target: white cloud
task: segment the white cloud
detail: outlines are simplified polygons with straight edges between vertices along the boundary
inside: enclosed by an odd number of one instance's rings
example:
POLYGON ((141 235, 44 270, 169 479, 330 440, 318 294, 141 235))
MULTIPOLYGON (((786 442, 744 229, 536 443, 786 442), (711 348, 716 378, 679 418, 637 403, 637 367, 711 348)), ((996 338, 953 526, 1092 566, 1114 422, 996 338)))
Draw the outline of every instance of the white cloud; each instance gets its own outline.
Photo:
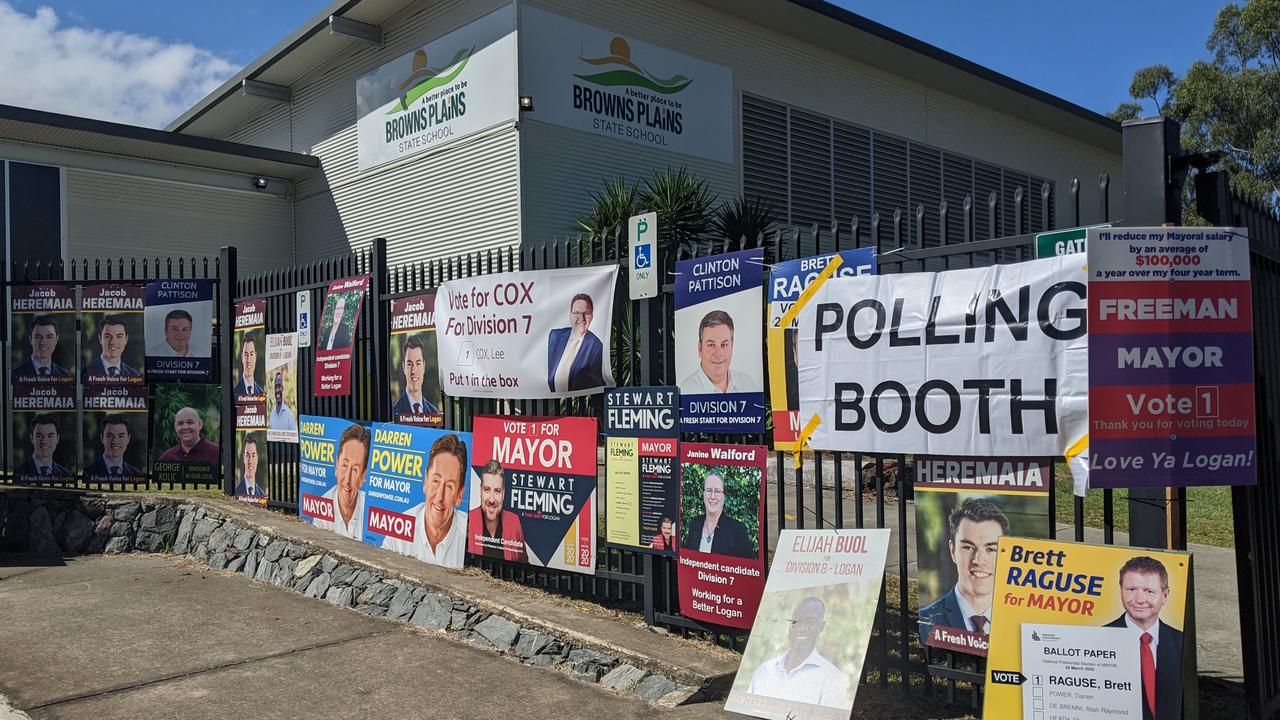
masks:
POLYGON ((122 32, 62 25, 53 9, 41 6, 32 16, 24 14, 5 1, 0 3, 0 103, 151 127, 163 127, 237 71, 238 67, 213 53, 186 43, 169 43, 153 38, 122 32))

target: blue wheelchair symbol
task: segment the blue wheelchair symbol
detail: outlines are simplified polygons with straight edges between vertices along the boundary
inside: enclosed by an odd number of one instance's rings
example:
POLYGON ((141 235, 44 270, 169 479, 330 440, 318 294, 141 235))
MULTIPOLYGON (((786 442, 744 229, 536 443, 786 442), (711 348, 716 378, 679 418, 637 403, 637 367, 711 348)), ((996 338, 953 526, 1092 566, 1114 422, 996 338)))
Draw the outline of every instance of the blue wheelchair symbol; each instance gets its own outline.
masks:
POLYGON ((652 245, 637 245, 635 249, 634 267, 638 269, 647 268, 651 266, 651 257, 652 245))

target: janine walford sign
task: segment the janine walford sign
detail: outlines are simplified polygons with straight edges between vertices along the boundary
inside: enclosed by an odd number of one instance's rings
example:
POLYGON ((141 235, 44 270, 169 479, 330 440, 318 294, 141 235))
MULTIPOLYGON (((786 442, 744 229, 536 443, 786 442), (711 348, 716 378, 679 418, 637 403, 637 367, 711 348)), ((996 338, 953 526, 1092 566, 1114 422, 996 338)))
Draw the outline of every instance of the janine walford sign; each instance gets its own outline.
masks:
POLYGON ((433 149, 515 118, 517 101, 515 19, 515 7, 510 5, 435 39, 359 78, 356 83, 358 154, 359 170, 364 170, 416 153, 433 149))

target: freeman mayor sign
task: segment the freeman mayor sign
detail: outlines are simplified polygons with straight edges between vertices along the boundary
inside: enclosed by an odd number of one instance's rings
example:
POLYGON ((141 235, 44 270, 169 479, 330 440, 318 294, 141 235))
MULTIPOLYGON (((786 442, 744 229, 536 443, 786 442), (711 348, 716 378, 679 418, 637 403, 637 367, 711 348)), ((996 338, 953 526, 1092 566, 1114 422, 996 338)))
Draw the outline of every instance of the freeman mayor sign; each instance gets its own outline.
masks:
POLYGON ((516 118, 515 9, 509 5, 441 37, 359 78, 356 84, 358 153, 359 169, 364 170, 410 155, 443 145, 516 118))
POLYGON ((526 117, 650 148, 678 152, 724 163, 732 163, 733 111, 732 73, 729 69, 526 6, 521 12, 522 93, 536 98, 535 111, 524 113, 526 117))
POLYGON ((880 276, 834 277, 820 285, 800 313, 798 366, 801 424, 811 426, 813 449, 985 456, 1062 456, 1087 433, 1086 274, 1082 255, 976 269, 880 276))

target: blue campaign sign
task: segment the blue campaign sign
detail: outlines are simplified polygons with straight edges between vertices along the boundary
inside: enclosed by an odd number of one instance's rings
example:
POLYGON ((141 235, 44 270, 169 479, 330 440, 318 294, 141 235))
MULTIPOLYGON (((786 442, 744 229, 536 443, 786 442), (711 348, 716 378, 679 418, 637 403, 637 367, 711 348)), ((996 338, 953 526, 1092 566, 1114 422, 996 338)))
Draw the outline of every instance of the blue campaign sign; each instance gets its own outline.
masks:
MULTIPOLYGON (((842 263, 833 273, 832 277, 849 277, 863 275, 873 275, 877 273, 876 248, 867 247, 774 263, 771 268, 768 293, 771 312, 785 313, 804 291, 825 269, 838 254, 842 263)), ((770 327, 777 326, 771 321, 770 327)))
POLYGON ((752 249, 683 261, 676 263, 675 363, 680 392, 681 430, 688 432, 760 433, 764 419, 763 352, 763 295, 764 249, 752 249))
POLYGON ((316 526, 357 540, 361 539, 364 517, 364 487, 370 443, 370 429, 351 420, 303 415, 300 420, 299 446, 300 456, 298 499, 300 518, 316 526))
POLYGON ((188 280, 158 280, 149 282, 146 286, 144 299, 144 323, 146 354, 146 377, 150 380, 182 380, 210 382, 212 377, 213 280, 192 279, 188 280))
POLYGON ((369 476, 366 486, 367 511, 363 541, 430 563, 456 568, 461 567, 466 551, 466 504, 472 479, 471 462, 472 435, 468 433, 387 423, 374 423, 369 476))

